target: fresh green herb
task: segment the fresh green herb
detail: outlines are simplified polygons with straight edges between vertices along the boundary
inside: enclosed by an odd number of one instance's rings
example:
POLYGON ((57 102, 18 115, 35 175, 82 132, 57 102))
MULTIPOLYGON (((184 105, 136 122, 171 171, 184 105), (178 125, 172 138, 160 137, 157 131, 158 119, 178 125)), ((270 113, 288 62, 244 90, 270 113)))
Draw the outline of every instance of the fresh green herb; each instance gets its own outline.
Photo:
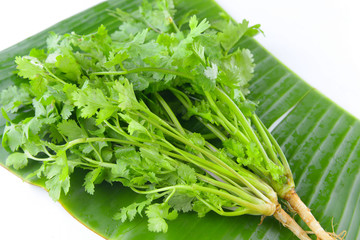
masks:
MULTIPOLYGON (((71 175, 76 167, 88 170, 84 180, 84 188, 90 194, 96 193, 96 184, 119 182, 137 193, 146 195, 146 199, 121 209, 114 216, 114 220, 131 221, 138 215, 148 217, 149 231, 166 232, 168 228, 166 221, 175 219, 179 212, 195 211, 201 217, 211 210, 226 217, 246 214, 274 216, 301 239, 309 239, 306 233, 280 207, 276 196, 285 198, 297 208, 301 201, 294 201, 294 184, 289 166, 279 146, 254 112, 256 104, 245 98, 249 81, 254 73, 254 60, 250 51, 237 45, 243 36, 252 36, 259 31, 259 25, 249 27, 247 21, 237 23, 228 18, 213 23, 190 14, 177 25, 174 21, 175 8, 172 1, 156 1, 152 3, 144 1, 137 12, 127 13, 119 9, 110 13, 120 20, 119 30, 110 34, 103 25, 95 33, 87 35, 70 34, 60 35, 53 33, 48 37, 46 50, 33 49, 28 56, 16 57, 18 75, 28 81, 17 87, 13 86, 1 92, 2 113, 8 121, 3 136, 2 145, 11 152, 5 164, 17 169, 26 167, 29 160, 42 162, 41 167, 28 177, 44 177, 50 196, 55 200, 69 191, 71 175), (25 111, 31 114, 26 118, 16 122, 8 117, 7 113, 17 114, 25 111), (196 125, 205 126, 199 131, 194 130, 196 125)), ((320 225, 313 225, 321 239, 328 239, 320 225)))

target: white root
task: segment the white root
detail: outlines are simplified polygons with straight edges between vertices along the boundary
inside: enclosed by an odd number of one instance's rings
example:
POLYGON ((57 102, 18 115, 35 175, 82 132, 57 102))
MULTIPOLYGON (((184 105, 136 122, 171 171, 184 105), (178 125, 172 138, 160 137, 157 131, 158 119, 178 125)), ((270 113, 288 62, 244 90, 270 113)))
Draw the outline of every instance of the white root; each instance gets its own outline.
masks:
POLYGON ((312 214, 310 210, 302 201, 295 191, 293 189, 286 193, 284 198, 286 199, 291 206, 317 237, 322 240, 334 240, 335 238, 333 237, 322 228, 320 224, 315 218, 312 214))
POLYGON ((290 216, 279 206, 273 215, 278 221, 282 223, 282 225, 290 230, 301 240, 311 240, 311 239, 307 234, 297 223, 294 219, 290 216))

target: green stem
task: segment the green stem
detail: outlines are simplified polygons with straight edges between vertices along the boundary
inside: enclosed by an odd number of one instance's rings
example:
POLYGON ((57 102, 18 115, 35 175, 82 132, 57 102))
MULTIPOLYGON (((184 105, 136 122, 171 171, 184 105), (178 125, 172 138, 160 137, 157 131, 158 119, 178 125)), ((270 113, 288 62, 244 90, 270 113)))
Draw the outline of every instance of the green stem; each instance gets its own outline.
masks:
POLYGON ((155 96, 163 107, 168 115, 169 115, 170 119, 171 119, 175 126, 182 135, 186 135, 184 130, 180 123, 179 122, 177 118, 169 106, 165 101, 160 95, 161 94, 155 93, 155 96))
POLYGON ((180 32, 180 31, 175 22, 173 18, 171 17, 169 17, 169 20, 171 24, 175 30, 176 32, 180 32))
MULTIPOLYGON (((186 145, 200 152, 206 156, 212 161, 228 170, 238 178, 242 183, 250 188, 258 197, 262 198, 265 202, 269 202, 269 199, 251 184, 242 176, 232 168, 212 154, 209 150, 199 147, 195 145, 191 142, 182 136, 180 136, 171 132, 160 125, 156 122, 151 119, 147 119, 149 122, 161 130, 167 135, 172 137, 186 145)), ((141 114, 143 118, 147 118, 141 114)), ((257 184, 261 184, 260 182, 257 184)))
POLYGON ((223 169, 217 165, 211 162, 197 156, 193 154, 175 147, 170 143, 166 141, 165 143, 170 147, 170 149, 176 152, 181 155, 178 155, 174 153, 173 153, 160 150, 169 156, 171 156, 184 161, 189 162, 196 165, 201 168, 218 174, 218 172, 223 172, 223 169))
POLYGON ((226 212, 221 209, 218 209, 211 204, 206 201, 197 194, 196 193, 195 197, 210 209, 216 213, 222 216, 238 216, 246 214, 251 214, 249 209, 238 207, 242 210, 230 211, 232 212, 226 212))
POLYGON ((24 150, 24 152, 27 158, 29 158, 33 160, 43 162, 53 161, 56 159, 51 157, 47 158, 38 158, 29 153, 27 150, 24 150))
MULTIPOLYGON (((159 151, 169 156, 178 158, 182 156, 181 160, 189 162, 194 164, 202 168, 212 172, 216 171, 217 172, 223 170, 219 166, 202 158, 197 157, 197 156, 177 148, 170 143, 166 141, 165 143, 161 142, 155 142, 165 148, 178 152, 180 155, 161 149, 159 151)), ((127 134, 123 131, 117 127, 112 126, 108 121, 105 121, 105 125, 106 124, 115 131, 117 132, 126 138, 134 140, 133 144, 140 147, 150 147, 147 145, 137 142, 138 139, 134 137, 127 134)), ((149 141, 146 139, 139 139, 145 141, 149 141)), ((148 142, 151 143, 153 142, 148 142)))
POLYGON ((226 192, 211 188, 197 185, 192 185, 193 189, 196 190, 212 193, 230 200, 231 201, 240 205, 240 206, 244 206, 259 213, 259 215, 265 215, 270 216, 274 213, 276 209, 275 204, 271 203, 257 204, 250 203, 242 199, 232 195, 226 192))
MULTIPOLYGON (((229 108, 235 113, 239 120, 242 126, 246 132, 250 137, 252 141, 256 144, 260 151, 264 159, 264 161, 271 161, 255 133, 246 118, 243 114, 238 107, 227 94, 223 92, 220 88, 216 87, 215 89, 215 93, 218 97, 221 100, 225 103, 226 103, 229 108)), ((209 92, 207 94, 211 96, 209 92)))
POLYGON ((195 185, 188 186, 190 185, 178 185, 167 187, 163 187, 163 188, 146 191, 140 191, 133 187, 129 187, 135 192, 141 194, 150 194, 167 191, 169 190, 180 189, 187 190, 193 192, 197 190, 198 191, 212 193, 219 196, 229 200, 240 205, 248 208, 252 210, 258 214, 259 215, 267 215, 269 216, 273 214, 275 210, 275 205, 273 204, 261 204, 257 205, 255 204, 249 203, 241 199, 226 192, 215 189, 209 188, 210 187, 205 187, 194 184, 195 185))
POLYGON ((273 162, 279 166, 281 166, 280 160, 278 158, 276 153, 274 152, 273 145, 267 135, 264 128, 260 122, 256 115, 254 115, 251 117, 252 121, 260 134, 267 148, 267 152, 269 153, 270 157, 273 161, 273 162))
POLYGON ((131 145, 137 145, 137 143, 125 140, 123 140, 112 138, 95 137, 93 138, 82 138, 76 139, 65 144, 62 146, 66 149, 63 150, 66 150, 76 145, 84 143, 99 142, 103 141, 106 142, 114 142, 122 144, 131 145))
POLYGON ((91 163, 104 167, 108 168, 112 168, 116 166, 116 164, 112 163, 101 162, 93 160, 84 156, 81 156, 83 159, 91 163))
MULTIPOLYGON (((291 170, 285 155, 284 154, 281 148, 275 139, 272 135, 268 130, 264 124, 259 120, 259 121, 263 127, 263 128, 276 150, 279 155, 283 165, 287 174, 290 174, 292 180, 292 177, 291 170)), ((254 116, 257 118, 258 118, 258 116, 254 116)))
MULTIPOLYGON (((190 99, 182 92, 176 89, 172 88, 170 88, 170 90, 184 106, 188 111, 192 107, 192 103, 190 99)), ((222 141, 228 140, 227 139, 227 137, 217 128, 213 125, 209 123, 204 121, 201 117, 197 116, 197 119, 205 126, 222 141)))
POLYGON ((262 204, 266 203, 253 195, 250 194, 241 189, 235 187, 231 185, 224 182, 221 182, 208 177, 200 174, 197 174, 197 177, 210 184, 218 187, 228 191, 234 193, 245 200, 251 203, 262 204))
POLYGON ((197 117, 198 120, 206 127, 216 136, 222 141, 226 141, 227 139, 227 137, 216 127, 214 125, 204 121, 201 117, 197 117))
POLYGON ((174 88, 169 88, 169 89, 178 99, 184 106, 188 109, 192 107, 192 103, 191 101, 186 94, 179 90, 174 88))
POLYGON ((175 185, 173 186, 165 187, 158 189, 150 190, 146 191, 142 191, 135 188, 136 187, 130 186, 130 188, 135 192, 141 194, 152 194, 167 191, 177 189, 188 190, 193 191, 193 188, 191 186, 185 185, 175 185))
POLYGON ((230 130, 230 133, 237 136, 241 142, 242 141, 245 144, 249 144, 250 142, 247 138, 238 128, 234 127, 232 123, 226 118, 216 104, 212 97, 210 93, 205 91, 205 95, 210 104, 211 107, 216 114, 217 115, 220 117, 230 130))
POLYGON ((173 189, 171 193, 169 195, 165 200, 163 203, 164 204, 168 203, 168 202, 175 193, 176 191, 176 189, 173 189))
POLYGON ((96 72, 89 74, 92 75, 124 75, 133 73, 148 72, 158 72, 166 74, 170 74, 193 80, 194 79, 193 76, 189 75, 186 73, 181 72, 173 70, 161 68, 145 67, 141 67, 143 68, 137 68, 129 70, 124 71, 108 72, 96 72))
POLYGON ((211 132, 212 133, 206 133, 202 134, 202 137, 206 140, 210 140, 220 138, 218 136, 211 132))
POLYGON ((49 74, 51 76, 56 80, 65 85, 67 83, 65 82, 61 79, 59 78, 54 74, 45 66, 44 67, 45 69, 49 74))

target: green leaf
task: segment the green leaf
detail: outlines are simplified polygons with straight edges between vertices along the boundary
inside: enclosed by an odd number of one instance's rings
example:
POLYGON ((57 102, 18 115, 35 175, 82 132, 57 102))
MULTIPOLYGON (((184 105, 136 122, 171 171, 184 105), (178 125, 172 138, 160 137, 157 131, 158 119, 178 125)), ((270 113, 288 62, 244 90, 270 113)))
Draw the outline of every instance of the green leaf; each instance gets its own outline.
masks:
POLYGON ((91 171, 86 174, 85 179, 84 185, 86 192, 87 192, 92 195, 93 195, 95 191, 95 187, 94 183, 97 179, 103 170, 102 168, 97 168, 91 171))
POLYGON ((193 202, 194 198, 193 196, 189 196, 185 194, 175 194, 175 195, 171 197, 169 201, 169 205, 175 209, 175 210, 184 212, 185 213, 191 211, 193 208, 193 202))
POLYGON ((127 52, 120 52, 118 53, 110 60, 104 64, 105 67, 110 68, 114 66, 119 64, 120 65, 121 65, 123 61, 127 59, 129 56, 127 52))
POLYGON ((45 169, 45 173, 47 180, 45 184, 46 189, 48 189, 50 197, 55 201, 59 200, 61 193, 61 192, 68 193, 70 188, 70 181, 69 170, 67 162, 67 157, 65 151, 60 151, 62 152, 59 152, 55 163, 52 164, 51 167, 46 167, 45 169))
POLYGON ((195 170, 188 165, 182 164, 177 168, 177 171, 180 178, 184 180, 187 184, 195 183, 197 179, 196 176, 195 170))
POLYGON ((166 233, 168 229, 168 226, 165 220, 172 220, 176 219, 178 215, 176 210, 169 212, 170 208, 171 207, 167 204, 152 204, 147 208, 146 213, 147 217, 149 218, 148 221, 148 226, 150 231, 157 232, 162 232, 166 233))
POLYGON ((69 105, 65 104, 62 109, 60 114, 63 119, 66 120, 71 116, 73 109, 74 111, 74 107, 73 105, 69 105))
POLYGON ((100 89, 86 88, 87 89, 75 91, 71 94, 74 101, 75 105, 81 109, 81 117, 88 118, 96 114, 97 116, 97 124, 101 123, 112 115, 116 111, 116 106, 112 105, 105 97, 103 93, 100 89))
POLYGON ((15 86, 11 86, 5 90, 1 91, 0 96, 0 103, 6 111, 13 113, 17 112, 17 111, 21 105, 30 104, 28 103, 32 100, 31 99, 28 92, 26 92, 23 88, 19 88, 15 86))
POLYGON ((76 61, 73 56, 69 55, 59 55, 56 59, 56 61, 55 66, 64 73, 67 78, 73 81, 78 81, 80 77, 81 73, 81 68, 79 64, 76 61))
POLYGON ((248 25, 249 21, 243 20, 242 23, 233 23, 231 20, 220 29, 218 30, 223 31, 219 33, 219 39, 223 48, 227 52, 236 44, 247 31, 248 29, 248 25))
POLYGON ((24 141, 23 136, 23 132, 15 125, 9 125, 11 126, 6 126, 4 132, 2 143, 3 148, 4 147, 7 147, 13 152, 17 150, 23 143, 24 141))
POLYGON ((73 120, 66 120, 59 123, 57 127, 59 132, 68 138, 69 142, 70 141, 80 138, 84 138, 88 136, 87 135, 85 131, 77 125, 77 123, 73 120))
POLYGON ((42 102, 40 102, 35 99, 33 99, 32 104, 35 110, 35 117, 44 116, 45 116, 47 112, 45 108, 41 103, 42 102))
POLYGON ((224 72, 220 76, 220 82, 228 86, 233 87, 238 87, 243 88, 247 86, 248 82, 252 79, 254 71, 255 64, 253 62, 253 56, 251 52, 247 49, 240 49, 235 52, 229 55, 223 59, 222 65, 224 72))
POLYGON ((26 155, 24 153, 16 152, 9 155, 6 160, 6 166, 12 166, 16 169, 21 169, 25 167, 28 163, 28 161, 26 155))
POLYGON ((125 222, 126 220, 131 221, 133 221, 136 215, 139 214, 141 217, 142 215, 143 209, 150 204, 151 204, 152 200, 153 199, 149 198, 144 201, 139 203, 137 202, 133 203, 126 207, 121 208, 119 212, 114 215, 114 220, 121 220, 121 222, 125 222))
POLYGON ((42 62, 44 62, 46 60, 47 56, 44 50, 45 49, 38 49, 35 48, 31 49, 29 56, 33 57, 37 59, 42 62))
POLYGON ((209 22, 205 19, 204 19, 199 23, 197 19, 196 15, 194 15, 190 18, 189 23, 190 31, 189 35, 192 37, 196 37, 198 36, 210 27, 210 26, 209 22))
POLYGON ((35 58, 20 57, 16 57, 15 62, 17 65, 17 69, 19 70, 18 75, 22 77, 27 78, 31 80, 33 80, 39 77, 39 75, 43 74, 44 72, 43 65, 35 58))

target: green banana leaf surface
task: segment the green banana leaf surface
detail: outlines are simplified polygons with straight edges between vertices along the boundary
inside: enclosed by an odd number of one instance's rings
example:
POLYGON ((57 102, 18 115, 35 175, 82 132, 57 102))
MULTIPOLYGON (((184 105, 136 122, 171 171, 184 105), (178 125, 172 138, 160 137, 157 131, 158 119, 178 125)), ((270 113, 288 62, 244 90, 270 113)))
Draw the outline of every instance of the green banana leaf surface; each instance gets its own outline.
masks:
MULTIPOLYGON (((331 230, 333 221, 335 232, 347 231, 347 240, 360 239, 360 122, 314 89, 287 68, 252 38, 246 38, 239 43, 240 48, 249 48, 254 55, 256 65, 255 76, 251 83, 249 99, 259 102, 257 113, 266 126, 270 127, 274 122, 279 123, 272 131, 288 159, 293 172, 298 194, 309 207, 325 229, 331 230)), ((260 226, 260 216, 222 217, 212 213, 202 218, 193 213, 180 214, 178 219, 169 222, 169 229, 167 233, 152 233, 147 230, 147 220, 137 217, 134 221, 122 223, 112 219, 114 213, 119 209, 143 198, 118 184, 111 185, 106 183, 97 186, 94 196, 87 194, 82 186, 85 172, 78 169, 71 177, 71 189, 67 196, 62 196, 60 202, 76 219, 106 239, 185 239, 189 240, 222 239, 271 239, 276 240, 297 239, 292 233, 283 227, 273 217, 267 217, 260 226)), ((95 31, 100 24, 104 24, 110 32, 115 30, 119 24, 117 20, 107 14, 107 9, 121 8, 126 11, 132 11, 138 7, 140 0, 109 0, 59 23, 48 29, 5 50, 0 53, 0 88, 3 89, 16 82, 14 56, 27 54, 33 47, 42 48, 50 30, 60 34, 73 31, 83 35, 95 31)), ((216 19, 223 10, 212 0, 185 0, 180 2, 176 16, 179 18, 191 10, 197 10, 200 18, 216 19)), ((35 162, 21 170, 8 169, 23 179, 38 166, 35 162)), ((0 165, 5 167, 6 151, 0 148, 0 165)), ((43 181, 33 179, 31 183, 44 187, 43 181)), ((5 120, 1 118, 0 123, 2 132, 5 120)))

